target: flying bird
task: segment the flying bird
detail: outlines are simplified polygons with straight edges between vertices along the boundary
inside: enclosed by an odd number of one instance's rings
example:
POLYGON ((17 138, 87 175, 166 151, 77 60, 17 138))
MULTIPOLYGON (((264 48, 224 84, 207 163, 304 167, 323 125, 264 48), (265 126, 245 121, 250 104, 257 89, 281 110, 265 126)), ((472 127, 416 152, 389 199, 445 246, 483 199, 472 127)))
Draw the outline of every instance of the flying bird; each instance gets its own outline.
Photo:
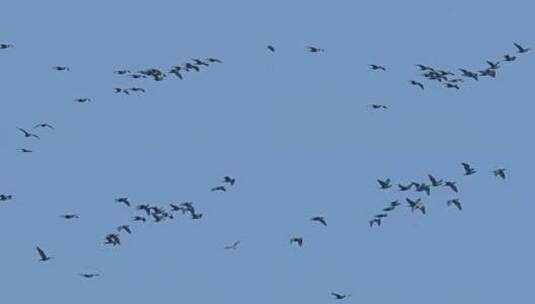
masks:
POLYGON ((492 69, 489 69, 491 68, 485 70, 479 71, 479 75, 482 76, 488 76, 494 78, 496 77, 496 70, 492 69))
POLYGON ((320 223, 325 226, 327 226, 327 223, 324 217, 320 216, 316 216, 311 218, 311 221, 315 221, 320 223))
POLYGON ((133 221, 139 221, 146 222, 146 218, 141 216, 134 216, 133 219, 133 221))
POLYGON ((202 213, 192 213, 191 216, 192 219, 201 219, 203 215, 202 213))
POLYGON ((80 277, 81 276, 85 278, 89 279, 100 276, 100 274, 96 273, 80 273, 80 277))
POLYGON ((379 218, 375 218, 370 220, 369 221, 370 228, 371 226, 372 228, 375 223, 376 225, 379 226, 381 225, 381 219, 379 218))
POLYGON ((67 214, 59 216, 65 219, 76 219, 74 218, 78 219, 80 217, 76 214, 67 214))
POLYGON ((477 172, 474 168, 469 165, 471 164, 465 163, 463 161, 462 165, 464 169, 465 173, 465 175, 472 175, 476 173, 477 172))
POLYGON ((132 232, 129 226, 130 225, 122 225, 117 227, 117 231, 120 232, 124 230, 125 231, 129 234, 132 234, 132 232))
POLYGON ((504 56, 504 61, 509 62, 515 61, 517 57, 516 56, 512 56, 508 54, 507 54, 505 55, 504 56))
POLYGON ((377 218, 384 218, 388 216, 387 214, 378 214, 373 217, 377 218))
POLYGON ((387 212, 393 211, 395 208, 396 207, 390 206, 389 207, 383 208, 382 211, 387 212))
POLYGON ((274 53, 275 52, 275 48, 271 45, 269 45, 267 46, 268 50, 269 50, 274 53))
POLYGON ((145 89, 137 87, 134 87, 132 88, 127 89, 134 92, 141 92, 145 93, 145 89))
POLYGON ((442 179, 438 180, 433 176, 430 174, 428 174, 428 178, 430 179, 431 183, 432 186, 434 187, 441 186, 443 184, 443 180, 442 179))
POLYGON ((307 46, 307 48, 311 53, 324 52, 324 49, 316 47, 311 46, 307 46))
POLYGON ((34 129, 37 128, 48 128, 53 130, 54 128, 53 126, 47 123, 41 123, 36 125, 35 124, 34 129))
POLYGON ((467 69, 459 69, 463 74, 462 76, 475 79, 476 80, 478 80, 478 74, 474 72, 466 70, 467 69))
POLYGON ((431 67, 419 64, 415 65, 421 70, 419 71, 433 71, 435 70, 431 67))
POLYGON ((499 61, 497 62, 486 61, 489 66, 490 66, 489 69, 495 70, 499 68, 500 67, 499 65, 499 61))
POLYGON ((498 177, 498 176, 505 180, 506 178, 505 171, 507 170, 504 168, 500 168, 493 171, 494 176, 498 177))
POLYGON ((235 241, 232 245, 226 246, 223 248, 226 250, 232 250, 230 249, 234 250, 238 248, 237 247, 240 243, 239 239, 238 241, 235 241))
POLYGON ((221 63, 219 64, 223 63, 220 59, 214 58, 207 58, 206 60, 211 63, 221 63))
POLYGON ((70 71, 70 68, 65 66, 54 66, 53 69, 57 71, 70 71))
POLYGON ((231 176, 225 176, 223 179, 223 183, 227 183, 231 185, 234 185, 236 181, 236 179, 234 178, 229 177, 231 176))
POLYGON ((398 184, 399 190, 402 191, 406 191, 412 188, 413 184, 412 183, 407 186, 400 184, 398 184))
POLYGON ((38 260, 45 262, 43 261, 47 261, 53 258, 51 257, 46 255, 46 253, 38 246, 37 245, 36 250, 37 250, 40 257, 40 259, 38 260))
POLYGON ((390 178, 385 179, 387 180, 383 180, 377 179, 377 181, 380 185, 380 189, 387 189, 392 187, 390 178))
POLYGON ((39 139, 41 138, 37 135, 29 132, 21 128, 16 128, 25 134, 23 135, 26 137, 33 137, 39 139))
POLYGON ((78 98, 73 100, 76 102, 81 103, 91 102, 90 101, 92 100, 89 98, 78 98))
POLYGON ((0 196, 0 201, 7 201, 12 199, 12 195, 8 195, 2 194, 0 196))
POLYGON ((513 43, 516 48, 518 49, 518 53, 525 53, 531 50, 531 48, 525 48, 520 45, 516 43, 513 43))
POLYGON ((302 238, 295 237, 290 239, 290 244, 294 243, 298 244, 299 247, 302 247, 303 245, 303 238, 302 238))
POLYGON ((213 192, 217 191, 221 191, 225 192, 226 190, 227 189, 223 186, 218 186, 214 187, 210 190, 213 192))
POLYGON ((460 86, 456 84, 450 83, 445 83, 445 87, 448 88, 454 88, 458 90, 460 90, 460 86))
POLYGON ((124 89, 116 87, 115 89, 114 87, 114 93, 122 93, 120 92, 127 94, 125 95, 129 95, 130 94, 128 89, 124 89))
POLYGON ((130 203, 128 199, 129 198, 123 197, 119 198, 116 198, 115 201, 117 203, 122 203, 126 205, 128 207, 130 207, 130 203))
POLYGON ((456 182, 448 181, 446 181, 444 185, 445 187, 449 187, 450 188, 455 192, 457 193, 458 191, 458 189, 456 185, 456 182))
POLYGON ((23 148, 20 148, 16 150, 23 152, 24 153, 30 153, 34 151, 32 150, 31 150, 23 148))
POLYGON ((415 201, 412 200, 408 198, 406 198, 406 202, 407 201, 412 212, 415 210, 419 209, 424 215, 426 214, 426 210, 425 207, 421 201, 421 199, 419 198, 415 201))
POLYGON ((374 109, 385 109, 385 110, 389 108, 385 105, 375 104, 372 104, 368 105, 368 106, 374 109))
POLYGON ((420 87, 420 89, 424 90, 424 85, 422 83, 412 80, 410 80, 410 84, 413 85, 420 87))
POLYGON ((451 199, 453 200, 448 200, 447 202, 447 206, 455 205, 459 210, 462 210, 462 207, 459 199, 451 199))
POLYGON ((373 64, 369 64, 370 69, 375 70, 379 70, 386 71, 386 68, 383 66, 373 64))
POLYGON ((199 59, 192 59, 196 65, 201 66, 201 65, 205 66, 209 66, 209 64, 199 59))
POLYGON ((351 296, 352 295, 346 294, 341 294, 333 292, 331 292, 331 295, 338 300, 341 300, 351 296))
POLYGON ((12 44, 0 44, 0 49, 14 48, 13 47, 15 46, 12 44))

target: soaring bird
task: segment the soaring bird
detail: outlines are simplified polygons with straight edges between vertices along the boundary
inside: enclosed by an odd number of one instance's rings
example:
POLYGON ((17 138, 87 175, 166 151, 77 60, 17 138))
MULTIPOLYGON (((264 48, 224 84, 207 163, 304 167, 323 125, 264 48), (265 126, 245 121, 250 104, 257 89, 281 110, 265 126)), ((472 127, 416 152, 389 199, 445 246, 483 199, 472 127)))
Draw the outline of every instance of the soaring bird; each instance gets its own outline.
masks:
POLYGON ((516 48, 518 49, 518 53, 525 53, 531 50, 531 48, 525 48, 520 45, 516 43, 513 43, 516 48))
POLYGON ((106 240, 104 244, 110 244, 114 246, 120 245, 120 239, 118 234, 108 234, 105 238, 106 240))
POLYGON ((128 207, 130 207, 130 203, 128 199, 129 198, 123 197, 119 198, 116 198, 115 201, 117 203, 122 203, 126 205, 128 207))
POLYGON ((379 70, 386 71, 386 68, 384 66, 372 64, 369 64, 370 69, 375 70, 379 70))
POLYGON ((67 214, 59 216, 63 218, 66 219, 77 219, 80 217, 76 214, 67 214))
POLYGON ((194 61, 195 65, 199 66, 203 65, 204 66, 209 66, 209 64, 199 59, 191 59, 194 61))
POLYGON ((138 210, 142 210, 146 212, 147 216, 151 215, 151 210, 149 205, 147 204, 143 204, 136 206, 137 211, 138 210))
POLYGON ((0 201, 7 201, 12 199, 12 195, 10 195, 0 194, 0 201))
POLYGON ((446 83, 444 84, 446 88, 454 88, 458 90, 460 90, 460 86, 456 84, 450 83, 446 83))
POLYGON ((489 66, 490 66, 489 69, 495 70, 499 68, 500 67, 499 65, 499 61, 497 62, 486 61, 489 66))
POLYGON ((191 218, 194 219, 201 219, 203 215, 202 213, 194 213, 194 211, 191 215, 191 218))
POLYGON ((333 292, 331 292, 331 295, 338 300, 341 300, 351 296, 350 294, 341 294, 333 292))
POLYGON ((133 221, 139 221, 146 222, 146 218, 141 216, 134 216, 133 219, 133 221))
POLYGON ((20 148, 16 150, 23 152, 24 153, 30 153, 34 151, 32 150, 31 150, 23 148, 20 148))
POLYGON ((419 192, 426 192, 426 193, 429 197, 430 193, 430 186, 424 183, 418 184, 420 183, 412 183, 416 185, 416 191, 419 192))
POLYGON ((223 63, 220 59, 214 58, 206 58, 207 61, 211 63, 221 63, 219 64, 223 63))
POLYGON ((324 52, 324 49, 316 47, 310 46, 305 47, 310 51, 308 52, 315 53, 320 52, 324 52))
POLYGON ((412 212, 414 212, 414 210, 419 209, 424 215, 426 214, 426 210, 425 207, 421 201, 421 199, 419 198, 415 201, 412 200, 408 198, 406 198, 406 202, 407 201, 412 212))
POLYGON ((268 50, 269 50, 274 53, 275 52, 275 48, 271 45, 269 45, 267 46, 268 50))
POLYGON ((412 188, 413 184, 412 183, 407 186, 400 184, 398 184, 399 190, 402 191, 406 191, 412 188))
POLYGON ((15 46, 12 44, 0 44, 0 49, 14 48, 13 47, 15 46))
POLYGON ((57 71, 70 71, 70 68, 65 66, 54 66, 53 69, 57 71))
POLYGON ((505 55, 504 56, 504 61, 509 62, 515 61, 517 57, 516 56, 512 56, 508 54, 507 54, 505 55))
POLYGON ((173 74, 176 75, 179 79, 183 79, 183 77, 181 73, 179 72, 183 69, 181 68, 183 67, 177 66, 174 67, 168 72, 173 74))
POLYGON ((370 227, 373 227, 373 224, 377 224, 375 225, 380 226, 381 224, 381 219, 379 218, 374 218, 370 220, 369 219, 369 223, 370 227))
POLYGON ((435 70, 431 67, 419 64, 415 65, 421 70, 419 71, 433 71, 435 70))
POLYGON ((114 87, 114 93, 122 93, 120 92, 127 94, 125 95, 129 95, 130 94, 128 89, 125 89, 116 87, 115 89, 114 87))
POLYGON ((191 70, 192 69, 193 69, 198 72, 200 71, 200 68, 197 66, 190 63, 186 63, 184 66, 184 69, 187 71, 191 70))
POLYGON ((377 179, 377 181, 380 185, 380 189, 387 189, 392 187, 390 178, 385 179, 387 180, 383 180, 377 179))
POLYGON ((16 128, 25 134, 23 135, 26 137, 33 137, 38 139, 41 138, 37 135, 29 132, 21 128, 16 128))
POLYGON ((378 214, 373 217, 377 218, 384 218, 388 216, 387 214, 378 214))
POLYGON ((117 231, 120 232, 124 230, 125 231, 129 234, 132 234, 132 232, 129 226, 130 225, 122 225, 117 227, 117 231))
POLYGON ((475 168, 471 167, 470 164, 466 163, 463 162, 462 165, 464 169, 465 173, 465 175, 472 175, 476 173, 477 172, 475 168))
POLYGON ((137 87, 134 87, 132 88, 127 89, 134 92, 141 92, 145 93, 145 89, 137 87))
POLYGON ((413 85, 420 87, 420 89, 424 90, 424 85, 422 83, 412 80, 410 80, 410 84, 413 85))
POLYGON ((496 70, 492 69, 489 69, 491 68, 485 70, 479 71, 479 75, 482 76, 488 76, 494 78, 496 77, 496 70))
POLYGON ((37 128, 48 128, 53 130, 54 128, 53 126, 47 123, 41 123, 36 125, 35 124, 34 129, 37 128))
POLYGON ((395 208, 394 206, 388 206, 390 207, 383 208, 382 211, 387 212, 393 211, 395 208))
POLYGON ((121 75, 132 73, 131 72, 130 70, 118 70, 113 72, 116 74, 121 75))
POLYGON ((428 174, 428 178, 430 179, 431 183, 432 186, 434 187, 441 186, 443 184, 443 180, 442 179, 438 180, 433 176, 430 174, 428 174))
POLYGON ((236 179, 229 176, 225 176, 223 179, 223 183, 227 183, 231 185, 234 185, 236 181, 236 179))
POLYGON ((457 193, 458 191, 458 189, 456 185, 456 182, 448 181, 446 181, 444 185, 446 187, 450 187, 453 191, 457 193))
POLYGON ((299 247, 302 247, 303 245, 303 238, 299 237, 295 237, 290 239, 290 244, 295 243, 297 243, 299 247))
POLYGON ((212 193, 213 192, 217 191, 221 191, 225 192, 226 190, 227 189, 223 186, 218 186, 211 188, 212 193))
POLYGON ((81 276, 85 278, 89 279, 100 276, 100 274, 96 273, 80 273, 80 277, 81 276))
POLYGON ((447 206, 455 205, 459 210, 462 210, 462 207, 459 199, 452 199, 447 201, 447 206))
POLYGON ((396 201, 394 201, 390 202, 390 206, 392 207, 396 207, 401 205, 397 199, 396 201))
POLYGON ((37 250, 40 257, 40 261, 47 261, 53 258, 51 257, 46 255, 44 251, 38 246, 37 245, 36 250, 37 250))
POLYGON ((76 102, 81 103, 91 102, 90 101, 92 100, 89 98, 78 98, 73 100, 76 102))
POLYGON ((224 249, 226 250, 230 250, 230 249, 234 250, 238 248, 237 247, 240 243, 240 241, 239 240, 235 241, 232 245, 225 246, 224 249))
POLYGON ((371 104, 368 106, 374 109, 385 109, 385 110, 389 108, 385 105, 375 104, 371 104))
POLYGON ((478 80, 478 74, 474 72, 466 70, 467 69, 458 69, 464 74, 461 76, 472 78, 476 80, 478 80))
POLYGON ((325 226, 327 226, 327 223, 324 217, 322 216, 316 216, 311 218, 311 221, 315 221, 320 223, 325 226))
POLYGON ((498 177, 498 176, 505 180, 506 178, 505 171, 507 170, 504 168, 500 168, 493 171, 494 176, 498 177))

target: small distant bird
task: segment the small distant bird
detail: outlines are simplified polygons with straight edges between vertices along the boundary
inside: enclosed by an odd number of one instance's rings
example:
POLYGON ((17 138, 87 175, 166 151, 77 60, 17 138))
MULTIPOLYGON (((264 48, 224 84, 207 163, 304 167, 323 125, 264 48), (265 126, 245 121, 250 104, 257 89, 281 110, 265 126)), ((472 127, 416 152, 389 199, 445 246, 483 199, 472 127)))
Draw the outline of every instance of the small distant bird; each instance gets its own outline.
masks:
POLYGON ((220 59, 214 58, 207 58, 206 60, 211 63, 221 63, 219 64, 223 63, 220 59))
POLYGON ((0 49, 14 48, 13 47, 15 46, 12 44, 0 44, 0 49))
POLYGON ((133 216, 133 221, 139 221, 146 222, 146 218, 141 216, 135 216, 134 218, 133 216))
POLYGON ((454 88, 458 90, 460 90, 460 86, 456 84, 450 83, 445 83, 445 87, 448 88, 454 88))
POLYGON ((46 253, 38 246, 37 245, 36 250, 37 250, 40 257, 40 261, 47 261, 53 258, 51 257, 46 255, 46 253))
POLYGON ((383 66, 372 64, 369 65, 370 69, 375 70, 379 70, 386 71, 386 68, 383 66))
POLYGON ((407 201, 412 212, 414 212, 414 210, 419 209, 424 215, 426 214, 426 210, 425 207, 421 201, 421 199, 419 198, 415 201, 412 200, 408 198, 406 198, 406 202, 407 201))
POLYGON ((120 240, 119 235, 115 234, 108 234, 105 238, 106 240, 104 244, 110 244, 114 246, 120 245, 120 240))
POLYGON ((0 196, 0 201, 7 201, 12 199, 12 195, 8 195, 2 194, 0 196))
POLYGON ((271 45, 268 45, 267 47, 270 51, 274 53, 275 52, 275 48, 271 45))
POLYGON ((433 71, 435 70, 431 67, 426 66, 424 65, 419 64, 415 65, 421 70, 419 71, 433 71))
POLYGON ((151 215, 151 210, 149 205, 147 204, 143 204, 136 206, 137 211, 138 210, 142 210, 146 212, 147 216, 151 215))
POLYGON ((504 168, 500 168, 493 171, 494 176, 498 177, 498 176, 505 180, 506 178, 505 171, 507 170, 504 168))
POLYGON ((129 70, 118 70, 113 72, 116 74, 121 75, 127 74, 132 72, 129 70))
POLYGON ((20 148, 16 150, 23 152, 24 153, 30 153, 34 151, 32 150, 31 150, 23 148, 20 148))
POLYGON ((389 108, 385 105, 375 104, 371 104, 368 106, 374 109, 385 109, 385 110, 389 108))
POLYGON ((457 78, 449 80, 450 83, 457 83, 462 82, 460 83, 464 82, 464 80, 460 78, 457 78))
POLYGON ((130 225, 122 225, 117 227, 117 231, 120 232, 124 230, 125 231, 129 234, 132 234, 132 232, 129 226, 130 225))
POLYGON ((393 211, 395 208, 396 207, 390 206, 389 207, 383 208, 382 211, 387 212, 393 211))
POLYGON ((430 179, 431 183, 432 186, 435 187, 441 186, 443 184, 443 180, 442 179, 438 180, 433 176, 430 174, 428 174, 428 178, 430 179))
POLYGON ((373 224, 377 224, 375 225, 380 226, 381 224, 381 219, 379 218, 376 218, 369 220, 369 223, 370 227, 373 227, 373 224))
POLYGON ((235 184, 236 180, 235 178, 231 178, 230 176, 226 176, 223 178, 223 182, 226 183, 230 184, 231 186, 235 184))
POLYGON ((199 59, 192 59, 196 65, 201 66, 201 65, 205 66, 209 66, 209 64, 199 59))
POLYGON ((223 248, 226 250, 236 250, 238 245, 240 244, 240 243, 239 239, 238 241, 235 241, 232 245, 226 246, 223 248))
POLYGON ((89 279, 100 276, 98 273, 80 273, 80 277, 81 276, 85 278, 89 279))
POLYGON ((515 61, 517 57, 516 56, 512 56, 508 54, 507 54, 505 55, 504 56, 504 61, 509 62, 515 61))
POLYGON ((311 221, 315 221, 320 223, 325 226, 327 226, 327 223, 324 217, 320 216, 316 216, 311 218, 311 221))
POLYGON ((184 65, 186 71, 188 71, 192 69, 193 69, 198 72, 200 71, 199 67, 190 63, 186 63, 185 66, 184 65))
POLYGON ((495 70, 499 68, 500 67, 499 65, 499 61, 497 62, 486 61, 489 66, 490 66, 489 69, 495 70))
POLYGON ((59 216, 65 219, 76 219, 74 218, 78 219, 80 217, 76 214, 67 214, 59 216))
POLYGON ((478 74, 474 72, 469 71, 465 69, 458 69, 464 74, 461 76, 472 78, 476 80, 478 80, 478 74))
POLYGON ((183 79, 183 75, 179 72, 183 69, 181 68, 183 67, 177 66, 174 67, 168 72, 173 74, 175 75, 180 79, 182 80, 183 79))
POLYGON ((464 169, 465 173, 465 175, 472 175, 476 173, 477 172, 474 168, 469 165, 471 164, 465 163, 463 161, 462 165, 464 169))
POLYGON ((128 199, 129 198, 123 197, 119 198, 116 198, 115 201, 117 203, 122 203, 126 205, 128 207, 130 207, 130 203, 128 199))
POLYGON ((53 69, 59 71, 70 71, 70 68, 65 66, 54 66, 53 69))
POLYGON ((459 199, 451 199, 453 200, 448 200, 447 202, 447 206, 455 205, 459 210, 462 210, 462 206, 459 199))
POLYGON ((29 132, 21 128, 16 128, 25 134, 23 135, 26 137, 33 137, 39 139, 41 138, 37 135, 29 132))
POLYGON ((377 181, 380 185, 380 189, 387 189, 392 187, 390 178, 385 179, 387 180, 383 180, 377 179, 377 181))
POLYGON ((78 98, 73 100, 76 102, 81 103, 91 102, 90 101, 92 100, 89 98, 78 98))
POLYGON ((531 48, 525 48, 520 45, 516 43, 514 43, 514 46, 518 49, 518 53, 525 53, 531 50, 531 48))
POLYGON ((324 52, 324 49, 316 47, 311 46, 307 46, 307 48, 311 53, 324 52))
POLYGON ((36 125, 35 124, 34 129, 37 128, 48 128, 53 130, 54 128, 53 126, 47 123, 41 123, 36 125))
POLYGON ((384 218, 388 216, 387 214, 379 214, 375 215, 375 218, 384 218))
POLYGON ((496 70, 490 69, 490 68, 485 70, 479 71, 479 75, 482 76, 488 76, 494 78, 496 77, 496 70))
POLYGON ((407 186, 400 184, 398 184, 399 190, 402 191, 406 191, 412 188, 413 184, 412 183, 407 186))
POLYGON ((426 192, 426 193, 429 197, 431 191, 430 186, 424 183, 419 184, 417 183, 412 183, 416 185, 416 191, 419 192, 426 192))
POLYGON ((129 76, 132 78, 137 79, 142 78, 146 78, 146 75, 138 74, 133 74, 129 76))
POLYGON ((192 213, 191 216, 192 219, 201 219, 203 215, 202 213, 192 213))
POLYGON ((129 90, 135 92, 141 92, 145 93, 145 89, 137 87, 134 87, 127 90, 129 90))
POLYGON ((120 92, 127 94, 125 95, 129 95, 130 94, 128 89, 124 89, 116 87, 115 89, 114 87, 114 93, 122 93, 120 92))
POLYGON ((299 247, 302 247, 303 245, 303 238, 297 237, 295 237, 290 239, 290 244, 295 243, 297 243, 299 247))
POLYGON ((341 294, 333 292, 331 292, 331 295, 338 300, 341 300, 351 296, 352 295, 346 294, 341 294))
POLYGON ((218 187, 214 187, 210 190, 213 192, 217 191, 221 191, 225 192, 226 190, 227 189, 223 186, 216 186, 218 187))
POLYGON ((420 87, 423 91, 424 89, 424 85, 422 83, 412 80, 410 80, 410 84, 413 85, 420 87))
POLYGON ((456 185, 456 182, 448 181, 446 181, 444 185, 446 187, 450 187, 453 191, 457 193, 458 191, 458 189, 456 185))
POLYGON ((396 201, 394 201, 390 202, 390 206, 392 207, 396 207, 401 205, 397 199, 396 201))

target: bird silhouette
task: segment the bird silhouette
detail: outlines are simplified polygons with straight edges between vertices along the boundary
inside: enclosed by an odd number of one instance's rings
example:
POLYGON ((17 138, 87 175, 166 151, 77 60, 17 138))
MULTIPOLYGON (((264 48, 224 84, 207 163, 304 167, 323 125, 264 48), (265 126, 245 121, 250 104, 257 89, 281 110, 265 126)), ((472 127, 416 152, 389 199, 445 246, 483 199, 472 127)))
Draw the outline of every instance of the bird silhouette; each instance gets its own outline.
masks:
POLYGON ((127 89, 134 92, 141 92, 145 93, 145 89, 137 87, 134 87, 127 89))
POLYGON ((65 66, 54 66, 53 69, 57 71, 70 71, 70 68, 65 66))
POLYGON ((380 189, 388 189, 392 187, 390 178, 385 179, 387 180, 383 180, 377 179, 377 181, 380 185, 380 189))
POLYGON ((31 150, 24 148, 20 148, 16 150, 23 152, 24 153, 30 153, 34 151, 32 150, 31 150))
POLYGON ((181 68, 183 67, 177 66, 174 67, 168 72, 174 74, 176 76, 180 79, 183 79, 183 75, 179 72, 183 69, 181 68))
POLYGON ((226 190, 227 189, 223 186, 218 186, 211 188, 212 193, 213 192, 217 191, 221 191, 225 192, 226 190))
POLYGON ((489 68, 489 69, 479 71, 479 75, 482 76, 488 76, 494 78, 496 77, 496 70, 492 69, 489 68))
POLYGON ((115 89, 114 87, 114 93, 121 93, 121 92, 127 95, 129 95, 130 94, 128 89, 125 89, 116 87, 115 89))
POLYGON ((373 217, 377 218, 384 218, 388 216, 387 214, 378 214, 373 217))
POLYGON ((426 210, 425 207, 421 201, 421 200, 419 197, 418 199, 414 201, 408 198, 406 198, 406 202, 407 201, 412 212, 415 210, 419 209, 424 215, 426 214, 426 210))
POLYGON ((477 172, 474 168, 470 166, 470 164, 463 162, 462 165, 465 172, 464 176, 465 175, 472 175, 476 173, 477 172))
POLYGON ((25 137, 33 137, 39 139, 41 138, 37 135, 29 132, 21 128, 16 128, 19 130, 23 133, 25 137))
POLYGON ((497 62, 486 61, 489 66, 490 66, 489 69, 495 70, 499 68, 500 67, 499 64, 500 62, 499 61, 497 62))
POLYGON ((311 221, 315 221, 320 223, 325 226, 327 226, 327 223, 324 217, 320 216, 316 216, 311 218, 311 221))
POLYGON ((383 66, 378 65, 374 64, 369 64, 370 69, 375 70, 379 70, 386 71, 386 68, 383 66))
POLYGON ((209 64, 199 59, 191 59, 193 60, 195 65, 199 66, 203 65, 201 66, 207 66, 208 68, 209 64))
POLYGON ((508 54, 504 55, 504 61, 506 62, 510 62, 515 61, 517 57, 516 56, 512 56, 508 54))
POLYGON ((475 79, 476 80, 478 80, 478 76, 480 76, 476 73, 471 71, 469 71, 465 69, 458 69, 462 72, 462 76, 475 79))
POLYGON ((76 214, 67 214, 59 216, 63 218, 66 219, 77 219, 80 217, 76 214))
POLYGON ((122 203, 126 205, 128 207, 132 206, 131 205, 128 199, 129 198, 123 197, 119 198, 116 198, 115 201, 117 203, 122 203))
POLYGON ((456 209, 462 210, 462 206, 459 199, 452 199, 447 201, 447 206, 455 205, 458 208, 456 209))
POLYGON ((120 232, 124 230, 125 231, 129 234, 132 234, 132 232, 129 226, 130 225, 122 225, 117 227, 117 231, 120 232))
POLYGON ((5 201, 12 200, 12 195, 8 195, 2 194, 0 196, 0 201, 5 201))
POLYGON ((118 70, 114 71, 114 73, 119 75, 123 75, 131 73, 131 71, 129 70, 118 70))
POLYGON ((390 206, 389 207, 383 208, 382 211, 387 212, 393 211, 395 208, 396 207, 390 206))
POLYGON ((385 110, 389 108, 385 105, 375 104, 372 104, 368 105, 368 106, 374 109, 385 109, 385 110))
POLYGON ((193 213, 195 212, 191 213, 191 218, 196 220, 197 219, 201 219, 203 215, 202 213, 193 213))
POLYGON ((493 171, 494 176, 499 177, 500 177, 505 180, 506 178, 505 171, 507 170, 504 168, 500 168, 493 171))
POLYGON ((458 90, 460 89, 460 86, 456 84, 448 83, 446 83, 444 84, 446 88, 454 88, 458 90))
POLYGON ((47 123, 41 123, 36 125, 35 124, 34 129, 39 128, 48 128, 54 130, 54 127, 51 125, 47 123))
POLYGON ((40 257, 40 259, 38 260, 45 262, 43 261, 47 261, 53 258, 51 257, 46 255, 46 253, 38 246, 37 245, 36 250, 37 250, 40 257))
POLYGON ((381 219, 379 218, 374 218, 368 221, 369 222, 369 226, 372 227, 373 227, 374 223, 375 224, 378 226, 382 225, 381 224, 381 219))
POLYGON ((530 48, 525 48, 520 45, 517 43, 513 43, 516 48, 517 48, 519 54, 520 53, 526 53, 532 49, 530 48))
POLYGON ((308 46, 306 47, 309 51, 309 52, 313 53, 324 52, 324 49, 312 46, 308 46))
POLYGON ((446 181, 444 185, 446 187, 447 187, 451 188, 454 192, 458 192, 458 189, 456 185, 456 182, 448 181, 446 181))
POLYGON ((400 191, 406 191, 411 189, 413 185, 412 183, 407 186, 400 184, 398 184, 398 187, 400 191))
POLYGON ((105 241, 106 240, 104 244, 109 244, 115 246, 120 245, 120 239, 118 234, 109 234, 105 237, 105 241))
POLYGON ((268 50, 269 50, 274 53, 275 52, 275 48, 271 45, 269 45, 267 46, 268 50))
POLYGON ((90 101, 92 100, 89 98, 78 98, 73 100, 76 102, 81 103, 91 102, 90 101))
POLYGON ((443 184, 443 180, 442 179, 438 180, 433 176, 430 174, 428 174, 428 177, 431 182, 431 184, 433 187, 437 187, 442 185, 443 184))
POLYGON ((96 273, 80 273, 80 277, 81 276, 85 278, 89 279, 100 276, 100 274, 96 273))
POLYGON ((420 87, 420 89, 424 90, 424 85, 422 83, 412 80, 410 80, 410 84, 413 85, 420 87))
POLYGON ((431 67, 419 64, 415 65, 421 70, 419 71, 433 71, 435 70, 431 67))
POLYGON ((227 183, 231 185, 234 185, 236 181, 236 179, 234 178, 229 177, 231 176, 225 176, 223 179, 223 183, 227 183))
POLYGON ((133 219, 133 221, 139 221, 146 222, 146 218, 141 216, 134 216, 133 219))
POLYGON ((239 239, 238 241, 236 241, 231 245, 225 246, 224 249, 227 250, 236 250, 238 245, 240 244, 240 243, 239 239))
POLYGON ((331 292, 331 294, 335 299, 340 300, 344 299, 351 296, 352 295, 346 294, 340 294, 335 292, 331 292))
POLYGON ((0 49, 5 49, 12 48, 15 46, 12 44, 0 44, 0 49))
POLYGON ((295 243, 300 247, 304 246, 303 245, 303 238, 299 237, 295 237, 290 239, 290 244, 295 243))
POLYGON ((221 64, 223 63, 220 59, 214 58, 206 58, 207 61, 211 63, 217 63, 221 64))

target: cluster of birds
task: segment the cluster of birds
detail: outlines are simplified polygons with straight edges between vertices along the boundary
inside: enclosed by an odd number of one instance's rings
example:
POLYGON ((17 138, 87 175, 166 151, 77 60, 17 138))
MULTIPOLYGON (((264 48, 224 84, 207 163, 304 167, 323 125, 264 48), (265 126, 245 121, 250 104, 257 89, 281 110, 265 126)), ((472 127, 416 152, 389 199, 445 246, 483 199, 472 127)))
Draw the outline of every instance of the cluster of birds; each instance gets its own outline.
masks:
MULTIPOLYGON (((402 192, 410 190, 414 187, 414 191, 420 193, 424 193, 428 196, 430 196, 432 188, 443 187, 449 187, 453 192, 458 193, 457 181, 446 181, 442 179, 438 179, 432 175, 428 174, 429 185, 426 181, 422 182, 415 182, 413 181, 407 184, 398 184, 398 190, 402 192)), ((388 213, 394 210, 402 204, 398 200, 390 202, 388 206, 382 209, 382 213, 376 214, 373 218, 368 221, 370 228, 375 225, 380 226, 384 218, 388 217, 388 213)), ((412 212, 419 210, 422 214, 426 215, 426 207, 421 198, 413 199, 407 197, 405 200, 412 212)), ((461 164, 463 168, 465 176, 473 175, 478 171, 468 163, 463 162, 461 164)), ((378 179, 379 189, 386 190, 393 187, 391 179, 389 178, 384 180, 378 179)), ((462 205, 460 199, 454 198, 446 201, 446 206, 455 206, 458 210, 462 210, 462 205)), ((493 175, 501 178, 505 181, 506 177, 506 168, 499 168, 492 171, 493 175)))
POLYGON ((235 184, 236 180, 236 179, 229 176, 225 176, 223 179, 223 184, 221 185, 216 186, 212 188, 211 189, 212 192, 220 191, 225 192, 227 191, 227 187, 225 185, 233 186, 235 184))
MULTIPOLYGON (((18 127, 17 128, 18 130, 23 133, 24 137, 27 138, 31 138, 40 139, 40 136, 25 129, 18 127)), ((54 128, 51 124, 47 123, 39 123, 32 128, 35 129, 47 128, 51 130, 54 130, 54 128)), ((29 153, 33 152, 33 150, 26 148, 18 148, 18 150, 24 153, 29 153)))

